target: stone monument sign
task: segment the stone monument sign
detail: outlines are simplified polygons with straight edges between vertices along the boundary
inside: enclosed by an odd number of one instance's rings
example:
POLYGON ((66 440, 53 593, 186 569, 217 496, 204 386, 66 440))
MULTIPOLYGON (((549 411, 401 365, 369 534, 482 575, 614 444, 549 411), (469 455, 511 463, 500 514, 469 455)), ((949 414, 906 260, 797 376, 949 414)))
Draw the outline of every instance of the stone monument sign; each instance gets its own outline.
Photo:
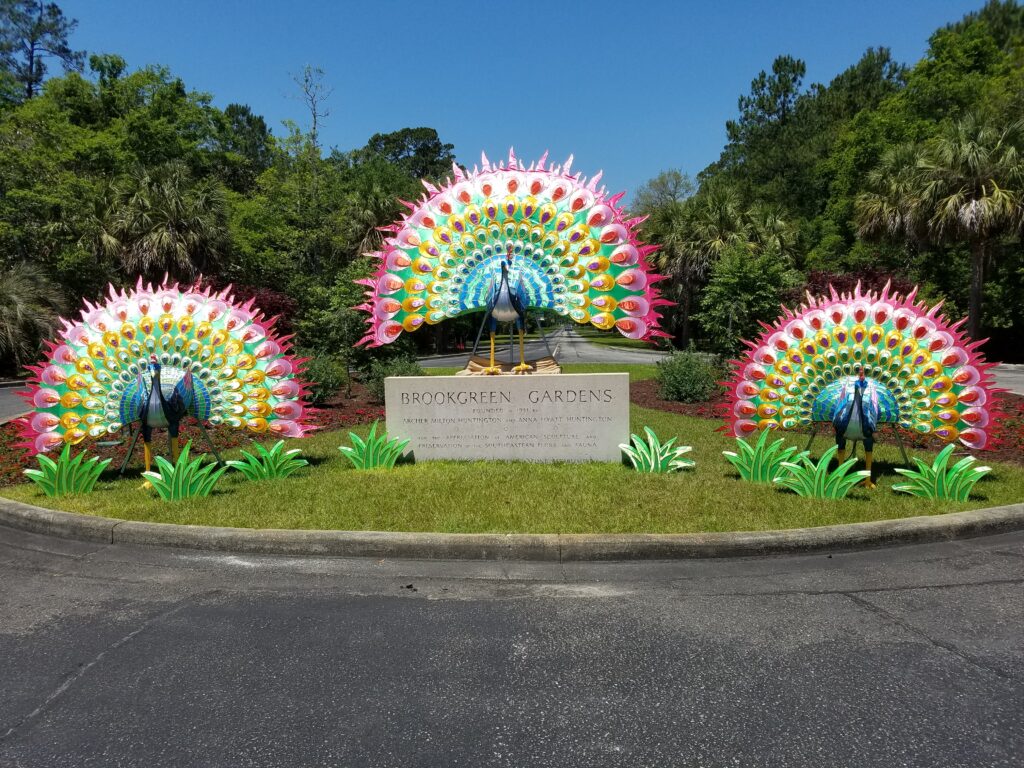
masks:
POLYGON ((407 438, 417 460, 444 459, 472 460, 489 459, 544 462, 563 461, 621 461, 619 445, 629 440, 629 381, 627 373, 588 374, 413 377, 391 377, 385 380, 386 422, 389 436, 407 438))

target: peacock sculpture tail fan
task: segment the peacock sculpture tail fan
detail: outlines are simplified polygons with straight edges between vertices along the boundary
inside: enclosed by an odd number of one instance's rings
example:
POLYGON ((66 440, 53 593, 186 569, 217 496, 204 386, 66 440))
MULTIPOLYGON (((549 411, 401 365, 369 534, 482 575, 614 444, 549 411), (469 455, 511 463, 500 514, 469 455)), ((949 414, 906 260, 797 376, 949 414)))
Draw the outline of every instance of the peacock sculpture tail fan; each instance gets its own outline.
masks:
POLYGON ((260 433, 268 431, 287 437, 299 437, 312 428, 304 398, 306 391, 299 379, 303 361, 289 354, 289 337, 279 338, 252 302, 236 303, 228 288, 222 291, 183 289, 177 285, 143 286, 141 279, 133 291, 123 292, 110 287, 108 300, 95 305, 87 301, 79 321, 65 321, 59 339, 49 343, 45 362, 33 368, 27 398, 34 412, 21 422, 28 449, 39 452, 112 433, 139 418, 151 383, 150 360, 154 354, 161 365, 161 388, 170 391, 182 382, 191 384, 188 412, 201 420, 260 433))
POLYGON ((672 303, 660 298, 654 283, 664 278, 652 273, 646 259, 656 248, 640 244, 635 231, 643 218, 627 219, 618 204, 621 194, 608 198, 597 186, 601 173, 588 182, 578 174, 570 175, 572 157, 563 167, 545 168, 546 157, 524 168, 510 151, 508 162, 493 165, 483 155, 481 168, 468 173, 455 165, 453 182, 440 189, 424 181, 427 192, 417 204, 406 203, 411 212, 389 228, 383 251, 372 254, 381 260, 375 276, 358 282, 367 286, 368 301, 358 308, 370 313, 368 334, 359 342, 372 347, 390 343, 403 332, 486 308, 503 259, 510 260, 509 282, 525 299, 526 308, 551 310, 581 324, 590 323, 601 329, 616 329, 628 338, 643 339, 666 335, 659 329, 657 307, 672 303))
POLYGON ((951 324, 939 313, 940 304, 929 309, 923 302, 915 302, 916 289, 904 298, 888 290, 863 292, 859 284, 852 294, 838 294, 833 288, 829 297, 812 298, 794 311, 785 308, 785 314, 763 332, 756 342, 746 342, 750 350, 741 360, 731 361, 735 372, 730 383, 731 405, 728 428, 740 438, 759 429, 791 429, 829 421, 844 383, 853 374, 858 363, 878 388, 879 420, 950 442, 957 440, 974 449, 984 448, 998 390, 993 385, 993 377, 977 349, 981 342, 968 342, 959 329, 964 320, 951 324))

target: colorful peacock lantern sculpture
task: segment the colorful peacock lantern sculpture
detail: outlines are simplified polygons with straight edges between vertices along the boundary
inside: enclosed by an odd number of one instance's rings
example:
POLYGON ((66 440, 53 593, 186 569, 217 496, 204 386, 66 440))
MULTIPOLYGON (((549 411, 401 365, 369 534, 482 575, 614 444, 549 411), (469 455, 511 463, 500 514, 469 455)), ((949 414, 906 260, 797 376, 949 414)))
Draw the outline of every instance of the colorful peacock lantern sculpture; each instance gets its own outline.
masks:
POLYGON ((66 321, 58 340, 48 343, 46 361, 33 368, 27 398, 34 412, 21 422, 26 447, 35 454, 115 433, 127 425, 144 439, 147 471, 151 460, 150 444, 153 427, 169 430, 172 457, 176 459, 178 426, 183 418, 191 414, 202 428, 204 422, 262 433, 269 432, 285 437, 299 437, 311 429, 303 384, 298 380, 303 362, 289 354, 289 337, 279 338, 274 331, 274 320, 266 320, 252 302, 237 303, 228 289, 216 292, 165 284, 156 289, 140 280, 133 291, 118 291, 111 285, 108 299, 95 305, 87 301, 78 321, 66 321))
POLYGON ((570 171, 572 157, 561 167, 546 167, 546 156, 525 168, 510 150, 508 161, 495 165, 482 156, 482 167, 467 173, 454 165, 454 180, 442 189, 424 181, 427 192, 417 204, 405 203, 411 211, 390 228, 382 251, 372 254, 381 260, 375 276, 358 282, 368 287, 368 301, 358 308, 369 313, 367 334, 360 343, 373 347, 390 343, 406 332, 474 312, 485 312, 485 322, 490 322, 491 354, 487 373, 500 373, 494 361, 494 335, 498 321, 514 323, 519 332, 520 364, 514 372, 528 372, 523 350, 524 321, 528 310, 550 310, 581 324, 589 323, 602 330, 615 329, 630 339, 648 339, 660 336, 658 307, 671 303, 661 298, 654 284, 663 277, 652 273, 647 258, 656 248, 639 243, 636 230, 643 218, 627 218, 617 205, 623 195, 606 196, 598 174, 589 181, 570 171))
POLYGON ((992 418, 996 393, 990 368, 978 351, 981 341, 968 342, 960 328, 964 320, 950 324, 939 312, 940 304, 930 308, 915 300, 916 289, 905 298, 890 292, 888 284, 881 292, 862 291, 859 283, 852 294, 839 294, 832 288, 830 297, 807 297, 807 302, 795 310, 788 310, 754 342, 747 342, 750 351, 740 360, 733 361, 734 375, 730 383, 731 405, 727 426, 739 438, 760 430, 808 428, 819 422, 837 422, 836 415, 844 406, 844 393, 851 393, 858 368, 863 371, 862 385, 869 384, 878 424, 888 423, 948 442, 958 441, 972 449, 983 449, 987 441, 987 428, 992 418))

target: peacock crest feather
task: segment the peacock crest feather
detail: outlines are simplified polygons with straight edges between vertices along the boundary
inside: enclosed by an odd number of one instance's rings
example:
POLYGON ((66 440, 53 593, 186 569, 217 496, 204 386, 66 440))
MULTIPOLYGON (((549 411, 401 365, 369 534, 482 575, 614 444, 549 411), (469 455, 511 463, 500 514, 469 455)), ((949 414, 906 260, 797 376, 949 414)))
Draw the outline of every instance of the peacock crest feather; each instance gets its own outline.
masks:
POLYGON ((859 282, 853 293, 839 294, 830 286, 830 297, 813 297, 808 293, 806 303, 794 310, 784 308, 784 315, 765 329, 743 358, 731 362, 735 372, 729 385, 731 406, 728 422, 731 432, 740 438, 761 429, 793 429, 830 420, 843 387, 859 363, 878 391, 879 423, 888 423, 948 442, 958 440, 972 449, 984 449, 998 389, 993 386, 994 378, 978 350, 981 341, 968 342, 960 328, 964 320, 951 324, 939 312, 941 303, 930 308, 915 300, 916 289, 905 297, 889 292, 888 284, 881 292, 862 291, 859 282))
POLYGON ((614 328, 629 338, 644 339, 665 335, 659 328, 657 307, 672 303, 659 297, 655 284, 664 277, 652 273, 647 258, 657 247, 640 244, 635 230, 644 218, 626 218, 618 204, 623 194, 606 197, 604 187, 598 188, 601 173, 588 180, 571 172, 572 157, 561 167, 546 167, 547 156, 525 168, 511 150, 507 163, 492 164, 482 155, 482 167, 467 173, 455 164, 453 180, 441 189, 425 181, 426 194, 416 204, 404 203, 411 211, 390 228, 382 251, 371 254, 381 260, 374 277, 358 281, 367 287, 368 301, 357 308, 369 313, 367 335, 359 342, 373 347, 393 342, 401 333, 486 308, 504 259, 509 265, 509 283, 525 301, 525 308, 548 309, 577 322, 606 330, 614 328))
POLYGON ((307 391, 299 379, 304 361, 289 354, 289 337, 277 337, 273 320, 266 320, 252 302, 238 303, 229 292, 181 288, 177 285, 144 286, 141 280, 128 292, 110 286, 108 299, 96 304, 86 301, 79 321, 65 321, 59 339, 48 342, 45 362, 33 367, 26 397, 34 412, 21 421, 25 447, 36 453, 116 432, 123 426, 140 418, 150 385, 150 361, 154 354, 161 367, 161 388, 167 396, 184 383, 191 396, 187 412, 201 420, 260 433, 269 431, 284 437, 298 437, 313 428, 308 422, 310 413, 303 399, 307 391))

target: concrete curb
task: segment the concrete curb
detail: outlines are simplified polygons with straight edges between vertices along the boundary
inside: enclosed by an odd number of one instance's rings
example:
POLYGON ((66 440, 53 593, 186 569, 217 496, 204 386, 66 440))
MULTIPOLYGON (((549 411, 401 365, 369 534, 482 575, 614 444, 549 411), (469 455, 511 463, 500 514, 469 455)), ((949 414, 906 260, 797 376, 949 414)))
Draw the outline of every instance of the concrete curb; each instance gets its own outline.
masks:
POLYGON ((244 553, 392 558, 560 561, 597 561, 725 557, 838 551, 959 539, 1024 529, 1024 503, 948 514, 811 528, 770 531, 692 534, 457 534, 227 528, 136 522, 49 510, 0 497, 0 525, 36 533, 95 542, 169 547, 244 553))

